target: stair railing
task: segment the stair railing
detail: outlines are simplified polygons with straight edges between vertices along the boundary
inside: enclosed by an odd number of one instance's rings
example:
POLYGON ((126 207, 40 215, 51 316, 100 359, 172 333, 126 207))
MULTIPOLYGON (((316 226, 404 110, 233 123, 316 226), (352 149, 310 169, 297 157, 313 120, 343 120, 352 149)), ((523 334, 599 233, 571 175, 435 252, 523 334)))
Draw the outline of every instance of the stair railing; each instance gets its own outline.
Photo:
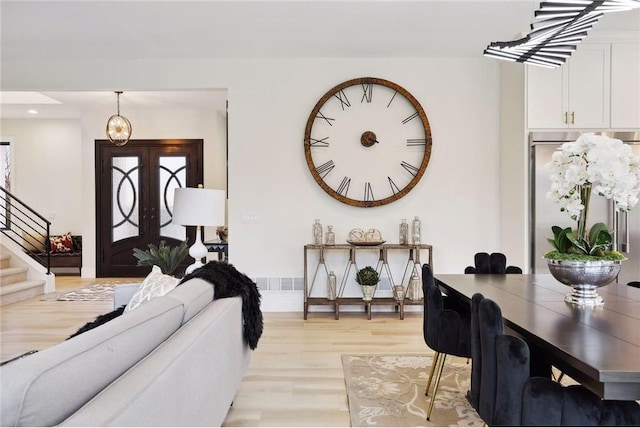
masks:
POLYGON ((2 186, 0 186, 0 230, 3 234, 20 247, 31 257, 47 269, 47 274, 50 274, 50 226, 51 222, 49 221, 2 186))

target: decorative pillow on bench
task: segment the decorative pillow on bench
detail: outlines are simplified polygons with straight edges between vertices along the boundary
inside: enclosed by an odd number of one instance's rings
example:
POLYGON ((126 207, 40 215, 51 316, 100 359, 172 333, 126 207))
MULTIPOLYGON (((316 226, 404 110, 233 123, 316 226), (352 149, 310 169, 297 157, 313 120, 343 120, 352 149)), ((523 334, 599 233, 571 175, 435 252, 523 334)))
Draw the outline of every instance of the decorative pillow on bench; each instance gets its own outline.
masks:
POLYGON ((50 249, 52 253, 62 253, 73 252, 74 248, 73 243, 70 232, 62 235, 50 235, 50 249))

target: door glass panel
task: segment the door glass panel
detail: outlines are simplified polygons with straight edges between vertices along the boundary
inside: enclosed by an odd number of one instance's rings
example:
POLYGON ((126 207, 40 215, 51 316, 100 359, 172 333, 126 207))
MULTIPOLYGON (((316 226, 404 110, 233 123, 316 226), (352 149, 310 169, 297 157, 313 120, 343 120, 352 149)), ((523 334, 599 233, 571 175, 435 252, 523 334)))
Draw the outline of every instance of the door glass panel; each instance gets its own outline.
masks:
POLYGON ((140 231, 139 222, 139 206, 140 200, 139 181, 140 159, 136 156, 130 156, 126 157, 113 157, 111 171, 112 179, 112 242, 116 242, 131 237, 138 236, 140 231))
POLYGON ((182 241, 186 240, 186 227, 171 223, 172 217, 174 193, 175 188, 186 187, 186 176, 187 156, 161 156, 159 159, 159 197, 160 205, 159 209, 160 215, 160 236, 164 236, 173 238, 182 241))

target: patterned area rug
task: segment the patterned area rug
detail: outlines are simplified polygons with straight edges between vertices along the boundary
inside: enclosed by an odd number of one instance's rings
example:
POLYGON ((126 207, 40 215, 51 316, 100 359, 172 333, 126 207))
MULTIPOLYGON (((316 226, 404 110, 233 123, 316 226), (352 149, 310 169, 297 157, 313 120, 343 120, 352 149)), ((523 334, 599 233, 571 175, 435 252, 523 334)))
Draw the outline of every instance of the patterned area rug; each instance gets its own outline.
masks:
POLYGON ((447 356, 430 422, 425 419, 430 397, 425 396, 425 391, 433 356, 432 351, 427 355, 342 355, 345 378, 352 427, 384 426, 483 426, 483 422, 464 396, 469 389, 471 365, 465 358, 447 356))
POLYGON ((98 283, 62 293, 51 293, 46 295, 42 300, 52 301, 50 300, 65 301, 106 301, 113 300, 114 296, 114 288, 122 283, 98 283))

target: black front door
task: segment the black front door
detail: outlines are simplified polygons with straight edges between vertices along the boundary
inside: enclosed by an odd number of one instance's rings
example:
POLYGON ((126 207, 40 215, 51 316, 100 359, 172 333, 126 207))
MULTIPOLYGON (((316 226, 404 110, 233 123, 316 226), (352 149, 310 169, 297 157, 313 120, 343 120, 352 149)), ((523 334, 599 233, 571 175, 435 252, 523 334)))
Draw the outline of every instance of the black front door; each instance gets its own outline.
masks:
POLYGON ((118 147, 106 140, 96 140, 96 277, 143 277, 149 273, 150 267, 137 267, 137 260, 133 255, 133 248, 147 249, 149 242, 158 245, 162 239, 169 245, 177 245, 189 237, 193 242, 195 230, 171 223, 174 189, 178 187, 194 187, 202 183, 203 175, 202 168, 203 140, 131 140, 126 146, 118 147))

